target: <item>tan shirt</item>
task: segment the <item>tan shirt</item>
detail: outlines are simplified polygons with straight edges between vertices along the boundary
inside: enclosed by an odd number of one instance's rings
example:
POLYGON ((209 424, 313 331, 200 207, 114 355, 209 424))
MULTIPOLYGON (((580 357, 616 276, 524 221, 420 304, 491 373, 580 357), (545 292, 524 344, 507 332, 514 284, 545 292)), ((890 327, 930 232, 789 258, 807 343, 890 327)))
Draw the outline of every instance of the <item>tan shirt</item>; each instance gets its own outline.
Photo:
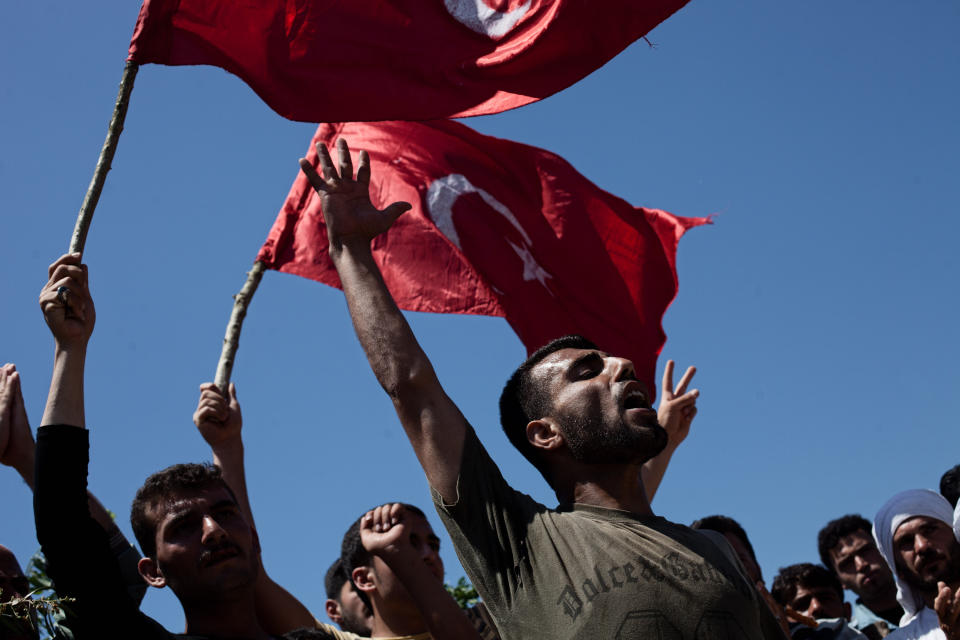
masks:
MULTIPOLYGON (((343 631, 332 625, 314 619, 316 628, 328 634, 331 640, 368 640, 368 638, 349 632, 343 631)), ((433 640, 430 632, 416 635, 392 637, 380 637, 375 640, 433 640)))

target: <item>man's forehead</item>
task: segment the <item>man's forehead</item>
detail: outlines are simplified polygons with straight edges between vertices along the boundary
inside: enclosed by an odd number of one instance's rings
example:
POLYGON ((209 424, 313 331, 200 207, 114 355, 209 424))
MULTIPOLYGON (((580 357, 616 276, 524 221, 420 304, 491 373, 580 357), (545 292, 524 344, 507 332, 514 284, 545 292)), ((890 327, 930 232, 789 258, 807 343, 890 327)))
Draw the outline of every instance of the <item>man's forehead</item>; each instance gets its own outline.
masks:
POLYGON ((913 532, 922 527, 929 525, 940 527, 951 528, 951 525, 939 519, 934 517, 918 515, 910 517, 901 522, 894 533, 894 538, 913 532))
POLYGON ((589 354, 595 354, 603 358, 609 356, 605 352, 595 349, 567 348, 563 348, 549 354, 542 359, 531 369, 531 373, 538 377, 552 377, 560 375, 566 372, 570 365, 578 359, 589 354))
POLYGON ((432 527, 426 517, 417 513, 408 511, 406 516, 408 525, 419 532, 436 537, 432 527))
POLYGON ((206 488, 185 491, 166 497, 151 505, 151 510, 157 519, 165 519, 199 509, 205 509, 217 503, 225 501, 235 503, 234 499, 226 488, 221 486, 211 486, 206 488))
POLYGON ((830 552, 836 557, 854 552, 868 546, 876 546, 871 533, 863 530, 855 530, 839 538, 838 543, 830 552))
POLYGON ((826 585, 822 585, 810 586, 802 582, 796 582, 796 596, 806 595, 811 594, 815 595, 825 593, 836 593, 836 590, 826 585))

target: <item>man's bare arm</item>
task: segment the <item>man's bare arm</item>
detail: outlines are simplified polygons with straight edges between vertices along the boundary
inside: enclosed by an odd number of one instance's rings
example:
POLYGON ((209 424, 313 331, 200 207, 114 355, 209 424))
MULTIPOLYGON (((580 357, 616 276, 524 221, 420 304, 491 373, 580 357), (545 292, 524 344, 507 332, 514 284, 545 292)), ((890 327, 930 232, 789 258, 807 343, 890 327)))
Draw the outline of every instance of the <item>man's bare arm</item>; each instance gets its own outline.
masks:
POLYGON ((466 615, 442 584, 442 580, 432 573, 421 556, 409 541, 405 525, 406 510, 402 504, 395 503, 380 506, 361 517, 360 533, 363 546, 370 553, 381 558, 399 579, 414 600, 431 635, 434 640, 480 640, 480 636, 466 615))
POLYGON ((49 280, 40 293, 39 301, 46 321, 55 339, 55 351, 54 366, 50 389, 41 425, 61 424, 85 428, 84 399, 84 371, 86 350, 95 322, 95 311, 88 284, 87 266, 82 264, 80 254, 65 254, 49 267, 49 280))
MULTIPOLYGON (((222 471, 224 480, 234 493, 244 517, 255 528, 254 518, 248 495, 245 475, 244 450, 242 439, 242 414, 233 382, 228 387, 229 398, 224 396, 214 383, 205 383, 200 386, 201 393, 197 408, 193 416, 194 423, 211 449, 214 462, 222 471)), ((256 603, 258 619, 266 631, 279 635, 301 627, 313 627, 315 619, 309 611, 299 600, 270 578, 263 566, 261 558, 261 565, 256 584, 256 603)))
POLYGON ((370 162, 367 154, 361 151, 356 180, 346 141, 338 141, 339 167, 335 168, 325 146, 316 145, 323 178, 305 158, 300 160, 301 167, 321 198, 322 209, 328 233, 330 255, 340 277, 355 331, 376 377, 392 400, 398 415, 431 486, 447 502, 456 501, 456 484, 467 423, 459 410, 443 390, 430 363, 388 290, 371 252, 371 240, 390 227, 411 205, 397 201, 381 212, 373 206, 369 198, 370 162))
POLYGON ((674 361, 668 360, 665 366, 660 393, 660 404, 658 410, 658 422, 668 433, 668 442, 664 450, 654 458, 645 463, 642 469, 642 477, 648 500, 652 502, 655 494, 663 478, 672 455, 687 436, 693 419, 697 412, 696 402, 700 390, 694 389, 688 392, 687 388, 696 372, 696 367, 689 367, 675 388, 673 384, 674 361))
MULTIPOLYGON (((63 255, 49 267, 47 283, 40 292, 39 301, 45 320, 55 339, 55 355, 52 379, 41 425, 63 425, 85 429, 84 386, 84 373, 86 350, 96 321, 96 313, 89 287, 88 271, 79 253, 63 255)), ((136 603, 142 599, 146 585, 140 581, 134 565, 139 556, 126 540, 108 512, 92 493, 87 491, 87 513, 106 531, 111 549, 117 560, 118 577, 124 581, 127 592, 136 603)), ((11 408, 12 431, 7 442, 8 446, 15 443, 13 454, 19 458, 10 462, 24 477, 30 487, 36 491, 34 482, 41 487, 40 493, 44 495, 42 478, 34 475, 35 460, 32 449, 29 454, 23 449, 26 442, 33 442, 19 386, 19 377, 14 371, 17 396, 11 408)), ((41 532, 41 510, 35 502, 39 541, 44 542, 41 532)))
MULTIPOLYGON (((34 489, 35 443, 26 412, 22 394, 20 376, 13 363, 0 366, 0 464, 14 468, 30 489, 34 489)), ((88 502, 91 515, 112 538, 118 535, 122 537, 122 533, 106 509, 93 494, 88 492, 88 502)))

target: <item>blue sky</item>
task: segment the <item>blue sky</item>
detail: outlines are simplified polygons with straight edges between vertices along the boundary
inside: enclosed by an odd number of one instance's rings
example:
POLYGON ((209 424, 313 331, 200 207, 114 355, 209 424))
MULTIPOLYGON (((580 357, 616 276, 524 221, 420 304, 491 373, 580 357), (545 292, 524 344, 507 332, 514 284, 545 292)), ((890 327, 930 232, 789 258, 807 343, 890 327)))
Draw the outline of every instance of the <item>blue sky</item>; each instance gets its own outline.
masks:
MULTIPOLYGON (((768 583, 781 565, 816 559, 815 533, 829 519, 852 511, 872 515, 885 499, 902 488, 935 487, 942 472, 958 462, 958 223, 960 114, 960 6, 948 0, 811 2, 695 1, 650 34, 653 50, 641 41, 576 86, 533 106, 467 122, 480 131, 557 151, 599 186, 634 203, 689 216, 719 214, 714 226, 689 231, 678 251, 680 294, 664 319, 667 357, 699 366, 700 411, 653 504, 658 513, 681 523, 716 512, 735 516, 749 532, 768 583)), ((212 379, 231 304, 285 197, 315 127, 277 117, 240 80, 217 68, 141 68, 121 142, 85 250, 99 317, 87 360, 87 415, 92 434, 91 488, 125 523, 133 493, 149 473, 175 462, 210 458, 190 419, 201 382, 212 379)), ((371 505, 394 499, 430 507, 425 481, 385 395, 380 391, 353 336, 341 292, 293 276, 267 272, 249 311, 234 375, 244 412, 249 487, 269 572, 320 616, 325 572, 350 521, 371 505)), ((35 301, 49 264, 65 250, 104 135, 137 12, 136 3, 35 2, 11 4, 0 27, 0 190, 0 360, 17 363, 34 427, 41 415, 51 368, 52 342, 35 301)), ((501 436, 495 411, 499 389, 525 350, 502 319, 411 314, 410 321, 448 389, 514 486, 552 504, 546 485, 501 436)), ((28 490, 10 469, 0 470, 4 509, 0 540, 25 560, 36 548, 28 490)), ((151 590, 144 609, 175 631, 183 617, 171 593, 151 590)), ((463 574, 444 535, 448 580, 463 574)))

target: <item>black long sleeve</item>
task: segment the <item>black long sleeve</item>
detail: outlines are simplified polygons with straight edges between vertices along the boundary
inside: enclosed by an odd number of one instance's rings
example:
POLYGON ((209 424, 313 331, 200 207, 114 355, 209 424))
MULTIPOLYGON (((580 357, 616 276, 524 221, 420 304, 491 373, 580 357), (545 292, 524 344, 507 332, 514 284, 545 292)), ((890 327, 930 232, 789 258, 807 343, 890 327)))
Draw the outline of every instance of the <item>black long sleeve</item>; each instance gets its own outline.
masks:
POLYGON ((39 427, 37 437, 34 507, 37 535, 48 564, 48 571, 59 595, 74 598, 77 602, 67 605, 70 612, 68 624, 77 639, 115 637, 154 639, 166 639, 175 637, 139 611, 138 604, 131 598, 106 533, 90 515, 87 498, 87 470, 89 451, 88 431, 63 424, 39 427))

